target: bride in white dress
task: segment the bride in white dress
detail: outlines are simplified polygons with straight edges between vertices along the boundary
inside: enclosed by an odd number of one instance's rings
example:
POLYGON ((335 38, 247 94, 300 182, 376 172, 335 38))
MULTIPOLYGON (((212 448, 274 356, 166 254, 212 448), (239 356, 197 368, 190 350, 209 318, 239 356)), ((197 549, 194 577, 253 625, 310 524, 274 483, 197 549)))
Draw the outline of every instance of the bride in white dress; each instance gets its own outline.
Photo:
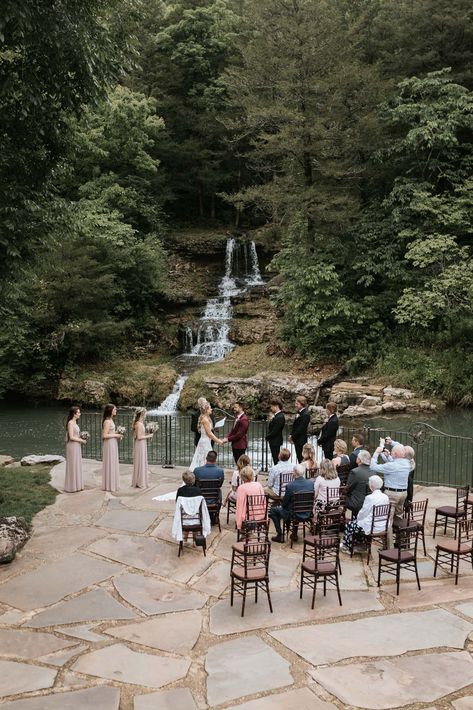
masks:
POLYGON ((212 449, 212 441, 218 444, 223 444, 222 440, 215 436, 212 430, 213 424, 210 416, 212 409, 209 403, 206 401, 201 403, 200 408, 201 413, 199 418, 197 427, 200 434, 200 438, 195 450, 192 461, 189 468, 193 472, 195 468, 205 465, 208 452, 212 449))

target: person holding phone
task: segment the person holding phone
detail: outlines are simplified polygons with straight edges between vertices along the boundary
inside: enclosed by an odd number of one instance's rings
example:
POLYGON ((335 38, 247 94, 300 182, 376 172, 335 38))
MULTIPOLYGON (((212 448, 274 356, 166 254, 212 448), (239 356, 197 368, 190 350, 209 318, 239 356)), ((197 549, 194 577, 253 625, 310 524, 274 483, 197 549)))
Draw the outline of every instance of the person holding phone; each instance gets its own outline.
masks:
POLYGON ((392 525, 394 518, 402 518, 406 498, 407 494, 409 475, 411 468, 410 462, 407 458, 405 448, 402 444, 397 444, 392 448, 391 453, 392 460, 386 462, 382 464, 378 463, 378 459, 386 447, 386 440, 381 437, 380 442, 371 459, 370 466, 371 471, 379 474, 383 476, 384 484, 384 490, 388 497, 392 505, 388 533, 388 546, 392 548, 392 525))

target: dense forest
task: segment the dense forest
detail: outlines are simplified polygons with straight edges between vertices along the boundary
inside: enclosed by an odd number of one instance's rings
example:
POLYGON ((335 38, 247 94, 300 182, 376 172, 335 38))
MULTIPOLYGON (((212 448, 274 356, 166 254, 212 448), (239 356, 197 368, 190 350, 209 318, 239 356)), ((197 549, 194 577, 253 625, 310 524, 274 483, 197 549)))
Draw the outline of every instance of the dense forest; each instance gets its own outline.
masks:
POLYGON ((162 336, 159 314, 173 299, 173 285, 168 256, 168 234, 178 225, 199 225, 267 233, 279 247, 270 269, 280 274, 274 305, 281 317, 278 338, 312 361, 346 362, 349 372, 387 373, 407 385, 464 405, 473 404, 473 7, 469 0, 52 0, 3 0, 0 10, 0 296, 0 392, 35 394, 73 365, 109 359, 162 336))

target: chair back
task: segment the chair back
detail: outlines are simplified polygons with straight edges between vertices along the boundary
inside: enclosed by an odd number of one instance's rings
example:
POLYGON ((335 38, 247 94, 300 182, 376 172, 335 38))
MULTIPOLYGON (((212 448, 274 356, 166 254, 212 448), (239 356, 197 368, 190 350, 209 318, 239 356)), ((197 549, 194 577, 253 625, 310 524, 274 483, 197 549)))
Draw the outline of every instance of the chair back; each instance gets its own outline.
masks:
POLYGON ((339 507, 342 508, 345 513, 347 506, 348 487, 346 486, 340 486, 339 491, 339 507))
POLYGON ((269 566, 269 562, 271 547, 271 543, 267 541, 250 541, 244 543, 243 550, 243 560, 245 575, 247 577, 256 570, 259 571, 264 571, 266 576, 268 576, 269 566))
POLYGON ((410 501, 408 505, 405 517, 407 518, 407 524, 408 526, 410 521, 416 522, 422 527, 424 527, 429 499, 417 501, 410 501))
POLYGON ((371 530, 370 534, 379 534, 386 533, 388 529, 391 508, 392 504, 390 503, 388 504, 379 505, 373 507, 372 513, 371 530), (375 529, 379 528, 379 530, 375 529))
POLYGON ((340 540, 338 536, 317 538, 315 541, 314 550, 315 565, 316 569, 324 562, 332 562, 337 570, 339 564, 340 540))
POLYGON ((218 479, 203 479, 201 480, 196 480, 196 484, 200 489, 208 507, 215 508, 216 504, 220 508, 221 494, 221 481, 218 479))
POLYGON ((316 477, 318 472, 318 469, 316 468, 306 468, 305 475, 306 479, 312 479, 316 477))
POLYGON ((287 484, 291 482, 294 478, 293 472, 281 472, 279 479, 279 489, 278 494, 281 499, 284 495, 287 484))
POLYGON ((329 486, 326 490, 326 502, 328 506, 334 507, 339 505, 340 501, 340 487, 336 487, 330 488, 329 486))
POLYGON ((294 493, 291 503, 291 518, 296 519, 303 515, 304 517, 308 517, 312 516, 314 501, 314 491, 302 491, 294 493))
POLYGON ((339 535, 341 529, 344 524, 344 512, 339 510, 334 510, 330 511, 322 511, 317 514, 317 533, 319 537, 327 537, 332 538, 339 535))
POLYGON ((341 483, 341 485, 346 485, 350 471, 350 463, 346 463, 344 464, 340 464, 337 468, 338 475, 340 479, 341 483))
POLYGON ((456 508, 457 512, 461 512, 462 510, 466 512, 467 506, 467 501, 470 488, 468 484, 467 486, 456 489, 456 508))
POLYGON ((458 542, 458 552, 463 545, 468 545, 472 546, 473 542, 473 519, 463 519, 459 521, 458 536, 457 538, 458 542))
POLYGON ((252 521, 257 522, 266 521, 268 518, 268 498, 264 495, 249 495, 246 499, 246 521, 252 521))
POLYGON ((399 560, 402 558, 402 553, 408 551, 415 557, 417 556, 417 549, 419 533, 419 527, 416 525, 412 527, 407 526, 395 529, 395 544, 397 551, 397 556, 399 560))
POLYGON ((206 499, 202 499, 199 506, 198 510, 196 514, 192 514, 186 513, 182 504, 180 504, 181 520, 181 526, 183 530, 190 527, 202 527, 202 509, 206 499))

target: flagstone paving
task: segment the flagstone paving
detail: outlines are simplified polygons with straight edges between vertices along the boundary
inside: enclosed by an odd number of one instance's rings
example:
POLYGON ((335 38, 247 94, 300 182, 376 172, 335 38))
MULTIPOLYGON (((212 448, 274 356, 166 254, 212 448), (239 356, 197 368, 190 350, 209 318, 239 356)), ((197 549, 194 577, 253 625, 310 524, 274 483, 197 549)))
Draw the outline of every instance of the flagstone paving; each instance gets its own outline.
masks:
MULTIPOLYGON (((364 559, 342 555, 342 608, 333 590, 318 593, 313 611, 309 588, 300 600, 298 588, 302 543, 273 545, 270 564, 270 583, 274 611, 271 615, 265 595, 249 596, 243 620, 240 596, 229 606, 229 568, 235 534, 233 515, 228 526, 222 513, 222 533, 215 527, 208 539, 207 557, 188 544, 179 559, 171 533, 174 502, 154 502, 153 497, 176 490, 183 470, 151 467, 149 490, 131 489, 131 466, 122 466, 121 490, 114 495, 100 491, 100 462, 84 460, 86 490, 73 495, 61 493, 53 504, 35 516, 33 537, 11 564, 0 567, 0 710, 167 710, 203 710, 210 708, 233 710, 322 710, 402 708, 409 710, 473 710, 473 573, 468 564, 462 566, 458 587, 447 571, 432 579, 435 545, 431 533, 435 505, 453 503, 454 492, 446 488, 416 489, 416 499, 430 498, 427 520, 427 557, 418 557, 422 588, 420 593, 410 575, 404 575, 399 598, 389 578, 376 588, 377 555, 368 568, 364 559)), ((64 463, 52 470, 52 483, 62 491, 64 463)))

